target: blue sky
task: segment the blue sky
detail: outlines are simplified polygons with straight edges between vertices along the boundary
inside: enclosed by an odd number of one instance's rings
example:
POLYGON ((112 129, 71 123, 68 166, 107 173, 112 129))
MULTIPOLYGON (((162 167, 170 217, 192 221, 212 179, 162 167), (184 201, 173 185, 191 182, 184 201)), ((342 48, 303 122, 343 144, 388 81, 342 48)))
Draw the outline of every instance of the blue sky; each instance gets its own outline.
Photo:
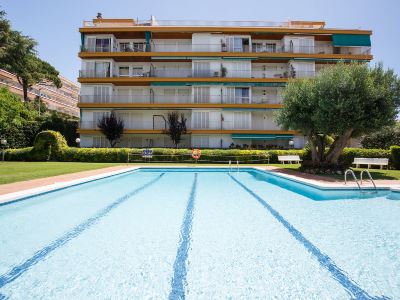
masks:
POLYGON ((298 20, 321 20, 327 22, 327 27, 338 28, 360 28, 373 30, 372 42, 374 62, 382 61, 386 67, 390 67, 400 74, 400 28, 399 24, 400 0, 332 0, 328 1, 314 0, 274 0, 245 0, 241 1, 227 0, 199 0, 195 1, 171 0, 148 0, 144 1, 122 0, 26 0, 1 0, 1 6, 7 13, 13 27, 27 35, 33 36, 39 43, 38 50, 41 58, 53 64, 63 75, 72 80, 76 81, 80 64, 77 54, 79 48, 80 38, 78 30, 84 20, 91 20, 98 12, 102 12, 104 18, 130 18, 149 19, 152 14, 159 19, 200 20, 258 20, 275 21, 298 20))

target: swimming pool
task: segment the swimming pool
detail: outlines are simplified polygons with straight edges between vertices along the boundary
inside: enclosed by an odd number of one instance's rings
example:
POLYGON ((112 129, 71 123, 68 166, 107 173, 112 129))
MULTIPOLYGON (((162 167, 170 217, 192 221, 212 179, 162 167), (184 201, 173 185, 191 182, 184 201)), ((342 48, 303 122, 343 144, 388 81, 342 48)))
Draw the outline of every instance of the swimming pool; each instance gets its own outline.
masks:
POLYGON ((338 190, 324 191, 265 172, 249 169, 229 173, 228 169, 197 169, 143 169, 82 184, 0 206, 0 299, 102 299, 106 298, 139 299, 216 299, 220 298, 247 299, 379 299, 400 298, 400 201, 389 200, 387 191, 362 194, 356 190, 338 190))

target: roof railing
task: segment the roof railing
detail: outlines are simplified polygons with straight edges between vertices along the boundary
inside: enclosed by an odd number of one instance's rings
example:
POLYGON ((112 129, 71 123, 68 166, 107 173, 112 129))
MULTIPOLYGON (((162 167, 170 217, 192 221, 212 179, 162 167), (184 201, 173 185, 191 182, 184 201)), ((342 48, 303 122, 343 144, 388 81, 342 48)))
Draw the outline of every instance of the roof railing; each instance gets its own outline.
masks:
POLYGON ((325 27, 325 22, 303 21, 288 21, 284 22, 266 21, 226 21, 204 20, 157 20, 153 18, 150 20, 132 20, 128 23, 126 19, 96 19, 92 21, 83 21, 83 27, 126 27, 149 26, 154 26, 177 27, 182 26, 205 27, 270 27, 293 28, 315 28, 317 29, 325 27))

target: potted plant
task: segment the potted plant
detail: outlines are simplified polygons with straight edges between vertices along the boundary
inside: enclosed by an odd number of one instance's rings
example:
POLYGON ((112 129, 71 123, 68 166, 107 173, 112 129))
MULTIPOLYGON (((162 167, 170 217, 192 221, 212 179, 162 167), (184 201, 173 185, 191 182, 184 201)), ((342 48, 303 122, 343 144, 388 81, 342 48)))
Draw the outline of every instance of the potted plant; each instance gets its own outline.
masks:
POLYGON ((223 52, 227 52, 227 47, 226 43, 222 40, 221 41, 221 51, 223 52))
POLYGON ((227 68, 221 65, 221 77, 226 77, 227 73, 227 68))

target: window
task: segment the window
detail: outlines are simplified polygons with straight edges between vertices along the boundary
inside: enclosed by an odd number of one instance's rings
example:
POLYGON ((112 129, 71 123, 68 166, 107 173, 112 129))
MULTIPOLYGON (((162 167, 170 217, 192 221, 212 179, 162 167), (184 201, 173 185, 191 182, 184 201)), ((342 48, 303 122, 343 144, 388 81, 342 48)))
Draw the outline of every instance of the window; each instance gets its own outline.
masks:
POLYGON ((95 70, 95 77, 101 77, 99 78, 106 77, 110 77, 110 63, 108 62, 95 62, 95 66, 94 64, 95 70))
POLYGON ((195 148, 209 148, 209 136, 201 136, 195 135, 193 136, 192 137, 192 147, 195 148))
POLYGON ((266 43, 266 52, 271 53, 275 53, 276 51, 276 44, 274 43, 266 43))
POLYGON ((194 73, 194 77, 210 77, 210 72, 211 74, 210 67, 210 63, 208 62, 194 62, 194 67, 193 71, 194 73))
POLYGON ((249 88, 235 88, 235 94, 236 102, 241 104, 248 103, 249 103, 249 88))
POLYGON ((262 52, 263 50, 263 44, 258 42, 254 43, 253 41, 252 46, 252 51, 255 52, 262 52))
POLYGON ((208 87, 194 87, 193 92, 194 99, 194 103, 209 103, 210 101, 210 88, 208 87))
POLYGON ((129 77, 129 66, 120 66, 119 69, 119 76, 122 77, 129 77))
POLYGON ((120 51, 123 52, 131 52, 132 50, 132 49, 129 42, 121 42, 120 44, 119 42, 120 51))
POLYGON ((198 129, 205 129, 209 128, 209 124, 210 114, 209 112, 193 112, 193 118, 192 125, 193 123, 193 128, 198 129))
POLYGON ((111 46, 110 48, 111 43, 111 39, 109 38, 97 38, 96 41, 96 52, 110 52, 111 50, 111 46))
POLYGON ((249 103, 249 88, 231 87, 229 87, 224 90, 224 103, 240 104, 249 103))
POLYGON ((110 92, 111 88, 108 86, 104 86, 98 85, 100 86, 94 86, 94 102, 101 103, 106 103, 110 102, 110 92))
POLYGON ((145 43, 143 42, 134 42, 133 45, 133 51, 136 52, 144 52, 145 47, 145 43))
POLYGON ((142 77, 143 75, 143 67, 134 67, 136 66, 132 67, 132 76, 135 77, 142 77))
POLYGON ((250 129, 250 113, 248 112, 234 112, 234 129, 250 129))
POLYGON ((228 75, 227 77, 250 77, 251 69, 251 64, 248 62, 231 62, 232 71, 228 71, 228 75))

